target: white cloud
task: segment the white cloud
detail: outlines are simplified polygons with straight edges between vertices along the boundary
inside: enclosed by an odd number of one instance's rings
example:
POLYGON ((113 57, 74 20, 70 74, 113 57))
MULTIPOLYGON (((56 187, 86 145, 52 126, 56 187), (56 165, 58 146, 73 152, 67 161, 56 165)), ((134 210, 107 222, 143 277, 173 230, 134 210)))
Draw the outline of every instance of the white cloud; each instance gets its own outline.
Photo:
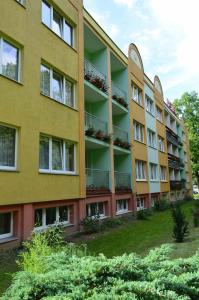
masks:
POLYGON ((137 0, 114 0, 115 3, 120 5, 127 6, 129 9, 133 7, 137 0))

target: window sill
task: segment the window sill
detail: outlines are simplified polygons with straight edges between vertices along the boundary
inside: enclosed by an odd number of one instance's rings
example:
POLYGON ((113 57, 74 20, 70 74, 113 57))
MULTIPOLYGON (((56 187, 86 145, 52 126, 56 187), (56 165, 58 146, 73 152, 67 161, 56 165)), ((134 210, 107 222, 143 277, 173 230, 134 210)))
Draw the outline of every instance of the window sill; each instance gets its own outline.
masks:
POLYGON ((4 78, 9 80, 10 81, 15 83, 21 86, 23 86, 23 84, 19 81, 13 79, 3 74, 0 74, 0 76, 4 78))
MULTIPOLYGON (((58 35, 49 27, 44 23, 41 21, 41 24, 46 28, 58 38, 66 45, 72 50, 76 53, 77 53, 77 49, 72 46, 69 44, 63 39, 58 35)), ((73 29, 74 31, 74 28, 73 29)))
POLYGON ((9 168, 1 168, 0 166, 0 172, 13 172, 20 173, 18 172, 20 171, 15 168, 11 169, 9 168))
POLYGON ((145 179, 136 179, 136 182, 147 182, 147 180, 145 179))
POLYGON ((133 102, 135 103, 143 109, 144 109, 143 105, 138 102, 132 98, 133 102))
POLYGON ((74 176, 78 176, 80 175, 74 172, 68 172, 56 171, 58 172, 54 171, 51 171, 39 170, 39 174, 43 174, 58 175, 69 175, 74 176))
POLYGON ((166 153, 166 152, 162 150, 158 149, 159 152, 167 154, 166 153))
POLYGON ((13 236, 5 238, 0 238, 0 244, 8 243, 11 242, 19 240, 18 239, 18 237, 14 237, 13 236))
POLYGON ((116 214, 117 216, 129 213, 132 211, 128 210, 124 210, 122 211, 117 211, 116 214))
POLYGON ((159 120, 156 116, 156 120, 161 124, 164 125, 163 121, 159 120))
POLYGON ((56 103, 60 104, 65 107, 73 110, 77 112, 79 111, 77 108, 70 106, 59 101, 55 99, 40 92, 40 95, 45 97, 50 100, 54 101, 56 103))
POLYGON ((16 0, 16 4, 17 3, 22 7, 25 9, 26 9, 26 8, 25 4, 23 4, 19 2, 16 0))
POLYGON ((44 232, 50 228, 52 228, 56 226, 63 226, 63 228, 75 226, 74 225, 73 223, 59 223, 57 224, 53 224, 43 227, 34 227, 33 232, 44 232))
POLYGON ((149 145, 148 146, 148 147, 153 149, 156 150, 157 150, 157 148, 153 146, 149 145))
POLYGON ((134 141, 140 143, 144 145, 146 145, 146 143, 138 140, 136 139, 134 139, 134 141))
POLYGON ((160 180, 160 182, 164 183, 168 183, 168 181, 166 180, 160 180))
POLYGON ((146 112, 151 115, 151 116, 155 118, 155 115, 151 112, 146 109, 146 112))
POLYGON ((157 179, 151 179, 150 182, 159 182, 159 180, 157 179))

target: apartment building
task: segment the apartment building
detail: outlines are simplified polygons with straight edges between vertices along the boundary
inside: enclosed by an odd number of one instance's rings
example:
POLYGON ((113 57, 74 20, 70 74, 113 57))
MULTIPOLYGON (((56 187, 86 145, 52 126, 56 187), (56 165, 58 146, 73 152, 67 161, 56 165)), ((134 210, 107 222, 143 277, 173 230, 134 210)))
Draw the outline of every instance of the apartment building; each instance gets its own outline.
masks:
POLYGON ((40 0, 36 1, 22 0, 1 0, 0 5, 0 138, 0 247, 15 247, 23 240, 29 237, 33 230, 43 230, 49 226, 58 223, 63 224, 68 232, 80 231, 80 221, 86 217, 99 214, 101 218, 113 217, 151 207, 155 202, 164 197, 173 201, 180 199, 191 193, 192 188, 189 143, 185 126, 165 103, 161 83, 157 76, 151 81, 144 72, 144 68, 139 50, 134 44, 130 44, 128 58, 117 46, 84 8, 81 0, 40 0))

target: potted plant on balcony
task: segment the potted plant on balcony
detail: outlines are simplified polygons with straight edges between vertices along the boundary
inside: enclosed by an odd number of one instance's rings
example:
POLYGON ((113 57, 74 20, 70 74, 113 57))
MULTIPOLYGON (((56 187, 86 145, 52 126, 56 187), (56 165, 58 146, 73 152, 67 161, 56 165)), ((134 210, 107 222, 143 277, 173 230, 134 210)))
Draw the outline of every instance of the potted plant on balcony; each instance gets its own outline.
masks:
POLYGON ((109 143, 110 143, 111 139, 111 136, 109 135, 104 135, 104 142, 109 143))
POLYGON ((92 77, 92 74, 89 72, 87 72, 84 77, 86 80, 90 82, 92 77))
POLYGON ((95 129, 92 127, 89 128, 85 131, 86 135, 91 137, 94 136, 95 133, 95 129))
POLYGON ((104 140, 104 136, 103 131, 99 130, 95 133, 95 138, 103 141, 104 140))
POLYGON ((121 147, 122 142, 121 139, 117 138, 114 140, 114 145, 120 147, 121 147))
POLYGON ((122 144, 123 148, 124 148, 128 150, 130 150, 131 146, 132 145, 128 142, 123 142, 123 146, 122 144))

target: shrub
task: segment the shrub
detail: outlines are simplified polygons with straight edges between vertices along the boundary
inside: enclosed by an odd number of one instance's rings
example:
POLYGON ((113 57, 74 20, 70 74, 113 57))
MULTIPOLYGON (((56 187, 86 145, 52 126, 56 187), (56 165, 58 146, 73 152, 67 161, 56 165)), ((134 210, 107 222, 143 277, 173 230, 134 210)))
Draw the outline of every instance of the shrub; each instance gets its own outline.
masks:
POLYGON ((155 201, 154 206, 154 210, 159 211, 164 211, 168 209, 170 205, 168 200, 166 199, 160 199, 159 201, 155 201))
POLYGON ((196 200, 194 204, 194 207, 191 212, 192 212, 193 219, 193 223, 194 227, 198 227, 199 225, 199 201, 196 200))
POLYGON ((102 229, 105 230, 111 228, 115 228, 119 226, 123 223, 121 218, 119 217, 115 218, 107 218, 102 221, 102 229))
POLYGON ((147 209, 143 209, 136 212, 136 218, 139 220, 147 220, 149 215, 150 215, 150 211, 147 209))
POLYGON ((189 234, 188 226, 188 222, 187 222, 179 204, 171 205, 171 209, 172 217, 174 222, 173 231, 173 237, 174 237, 176 242, 179 243, 183 242, 185 237, 189 234))
POLYGON ((170 255, 172 251, 172 247, 168 245, 164 245, 161 247, 150 251, 146 257, 142 258, 135 254, 125 254, 119 257, 107 258, 103 255, 95 256, 79 256, 62 252, 55 253, 43 258, 47 267, 42 273, 18 272, 15 276, 11 286, 2 297, 2 300, 17 300, 28 299, 35 300, 40 299, 47 300, 56 300, 77 299, 82 300, 86 299, 93 300, 110 300, 114 299, 121 300, 126 300, 130 299, 139 300, 186 300, 190 299, 195 300, 199 299, 199 288, 198 284, 199 280, 199 255, 198 253, 192 257, 184 259, 179 259, 171 260, 170 255))
POLYGON ((87 233, 93 233, 100 232, 101 230, 101 226, 100 217, 98 213, 97 215, 93 216, 88 216, 83 219, 79 224, 83 226, 83 230, 87 233))

